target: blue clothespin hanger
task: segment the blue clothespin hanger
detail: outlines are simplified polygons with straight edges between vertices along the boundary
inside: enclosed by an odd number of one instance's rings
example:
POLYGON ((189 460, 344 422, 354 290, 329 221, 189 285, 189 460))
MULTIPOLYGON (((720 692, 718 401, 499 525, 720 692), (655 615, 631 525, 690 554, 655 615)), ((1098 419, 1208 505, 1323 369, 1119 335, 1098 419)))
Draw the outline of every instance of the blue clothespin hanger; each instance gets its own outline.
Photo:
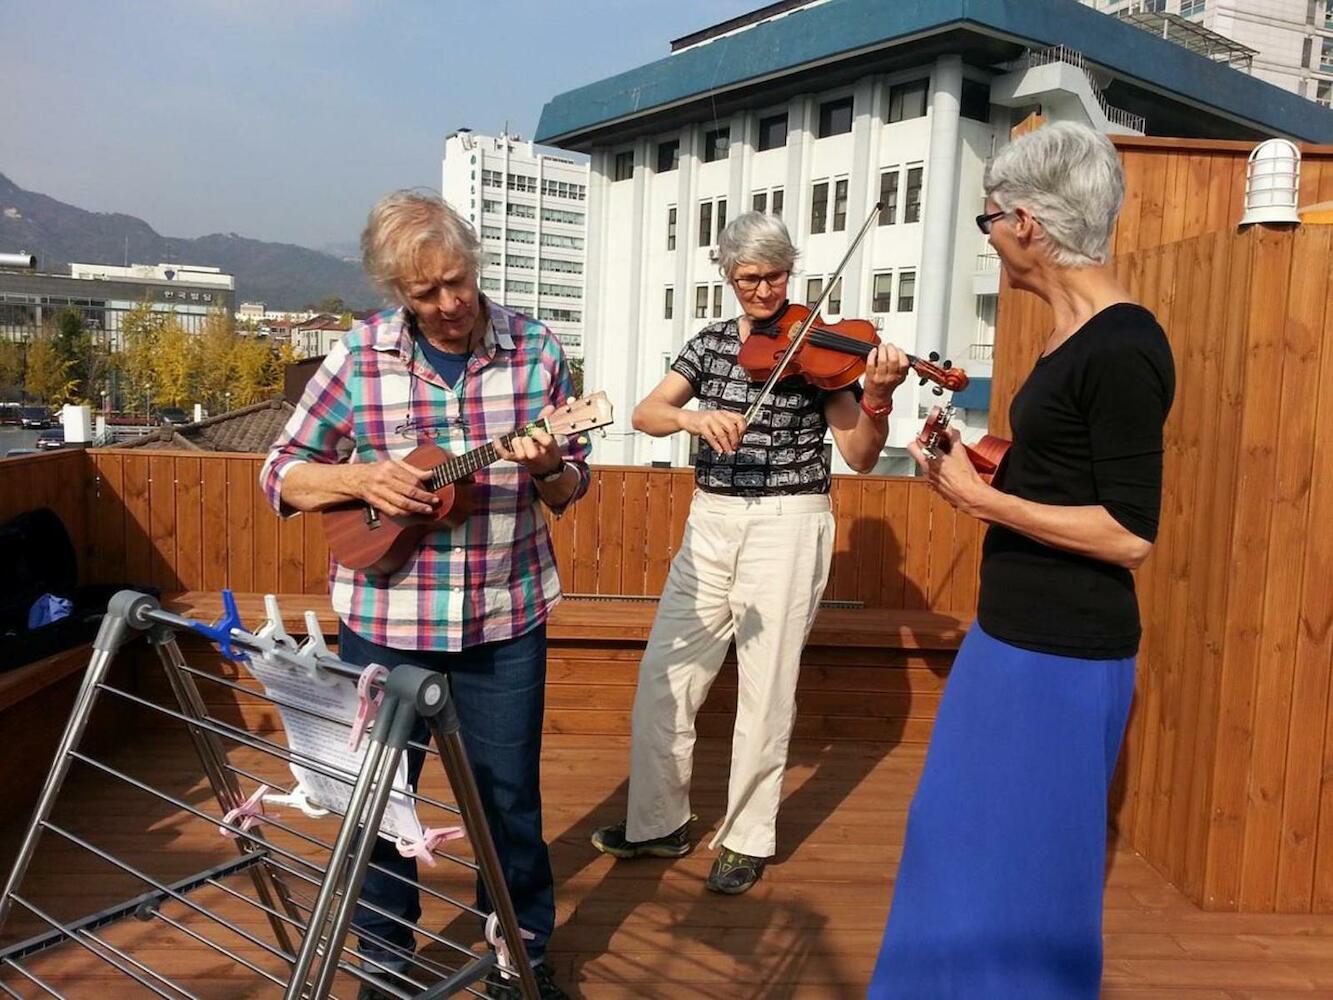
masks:
POLYGON ((192 622, 190 627, 199 634, 214 642, 219 648, 223 656, 235 662, 245 662, 248 658, 247 654, 235 648, 232 641, 232 629, 244 631, 232 590, 224 589, 222 593, 224 613, 218 621, 210 625, 199 622, 192 622))

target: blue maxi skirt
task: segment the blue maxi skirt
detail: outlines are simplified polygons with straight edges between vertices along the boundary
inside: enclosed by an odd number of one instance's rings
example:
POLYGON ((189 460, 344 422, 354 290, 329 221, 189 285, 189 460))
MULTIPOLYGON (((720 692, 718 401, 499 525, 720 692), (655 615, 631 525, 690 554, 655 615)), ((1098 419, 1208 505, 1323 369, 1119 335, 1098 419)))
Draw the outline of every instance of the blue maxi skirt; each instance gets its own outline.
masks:
POLYGON ((1086 660, 1019 649, 989 636, 974 625, 963 642, 947 683, 919 786, 912 802, 891 911, 868 994, 872 1000, 981 1000, 1097 1000, 1102 966, 1102 913, 1108 794, 1133 694, 1134 659, 1086 660))

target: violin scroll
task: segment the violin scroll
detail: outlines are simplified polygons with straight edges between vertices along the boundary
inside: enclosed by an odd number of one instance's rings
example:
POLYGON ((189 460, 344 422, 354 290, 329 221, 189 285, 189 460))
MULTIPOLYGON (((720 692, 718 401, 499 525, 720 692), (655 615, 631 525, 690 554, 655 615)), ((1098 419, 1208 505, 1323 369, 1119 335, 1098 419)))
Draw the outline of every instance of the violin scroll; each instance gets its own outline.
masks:
POLYGON ((931 352, 927 359, 908 355, 909 366, 921 379, 922 386, 929 382, 936 384, 933 391, 936 395, 941 395, 945 389, 954 392, 964 389, 969 383, 969 378, 963 369, 954 367, 950 360, 941 360, 937 352, 931 352))

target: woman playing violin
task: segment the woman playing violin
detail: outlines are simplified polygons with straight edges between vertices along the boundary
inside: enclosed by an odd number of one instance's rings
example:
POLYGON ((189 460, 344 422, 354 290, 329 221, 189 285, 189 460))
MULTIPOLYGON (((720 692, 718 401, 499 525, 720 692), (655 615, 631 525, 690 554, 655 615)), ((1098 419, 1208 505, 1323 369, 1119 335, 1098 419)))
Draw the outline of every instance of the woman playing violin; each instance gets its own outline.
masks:
POLYGON ((696 716, 733 640, 737 649, 740 684, 726 813, 709 847, 721 845, 706 887, 725 894, 743 893, 755 884, 775 851, 775 826, 795 705, 800 656, 828 577, 835 529, 829 501, 830 471, 823 447, 827 430, 849 466, 863 473, 873 469, 886 440, 892 392, 906 379, 907 358, 892 345, 880 345, 868 354, 864 384, 830 392, 796 380, 781 381, 748 426, 744 415, 762 388, 737 361, 743 344, 751 337, 777 336, 770 323, 786 305, 789 276, 798 254, 780 218, 750 211, 732 221, 719 238, 720 269, 736 293, 743 315, 707 326, 686 344, 662 382, 634 409, 635 430, 660 437, 683 430, 701 439, 695 464, 696 488, 681 547, 673 561, 641 664, 633 713, 629 801, 626 821, 597 830, 591 839, 596 849, 619 858, 683 856, 691 851, 689 794, 696 716), (693 398, 700 402, 697 411, 683 408, 693 398))

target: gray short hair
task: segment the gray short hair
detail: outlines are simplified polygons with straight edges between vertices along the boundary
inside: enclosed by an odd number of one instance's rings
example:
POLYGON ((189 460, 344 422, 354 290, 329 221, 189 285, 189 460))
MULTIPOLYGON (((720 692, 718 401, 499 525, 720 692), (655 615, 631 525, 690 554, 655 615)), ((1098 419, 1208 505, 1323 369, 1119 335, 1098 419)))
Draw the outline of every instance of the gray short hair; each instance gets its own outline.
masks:
POLYGON ((438 195, 426 190, 400 190, 383 197, 371 210, 361 240, 364 269, 373 284, 390 299, 404 306, 401 282, 415 273, 421 257, 433 249, 463 258, 475 276, 479 274, 481 262, 481 244, 473 227, 438 195))
POLYGON ((1115 148, 1105 136, 1086 126, 1065 122, 1046 125, 1019 138, 1000 151, 986 171, 984 182, 985 194, 1004 212, 1023 206, 1040 221, 1051 258, 1058 266, 1079 267, 1105 263, 1109 256, 1110 240, 1124 196, 1124 173, 1115 148))
POLYGON ((738 216, 727 225, 718 238, 718 266, 723 276, 729 280, 737 267, 743 263, 771 265, 790 271, 794 267, 798 253, 792 242, 787 228, 780 217, 750 210, 738 216))

